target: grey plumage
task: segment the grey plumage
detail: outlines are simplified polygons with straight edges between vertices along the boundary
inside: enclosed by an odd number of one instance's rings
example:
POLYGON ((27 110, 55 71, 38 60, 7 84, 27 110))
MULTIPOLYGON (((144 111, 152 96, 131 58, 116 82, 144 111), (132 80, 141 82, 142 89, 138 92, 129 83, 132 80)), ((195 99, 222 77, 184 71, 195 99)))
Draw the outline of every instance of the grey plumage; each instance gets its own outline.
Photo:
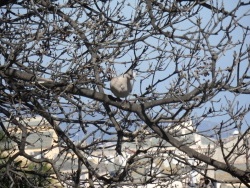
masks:
POLYGON ((110 88, 113 94, 117 97, 121 98, 125 98, 131 93, 133 86, 133 81, 132 81, 134 78, 133 72, 134 71, 130 70, 125 74, 123 74, 117 77, 112 78, 110 84, 110 88))

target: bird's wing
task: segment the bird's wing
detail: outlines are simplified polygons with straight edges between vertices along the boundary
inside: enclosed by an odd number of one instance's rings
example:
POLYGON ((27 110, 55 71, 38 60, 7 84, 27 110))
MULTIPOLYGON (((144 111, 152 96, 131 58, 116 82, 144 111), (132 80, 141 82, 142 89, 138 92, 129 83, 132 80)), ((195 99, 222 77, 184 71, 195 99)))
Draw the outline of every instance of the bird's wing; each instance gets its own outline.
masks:
POLYGON ((121 91, 125 89, 126 89, 125 86, 126 83, 123 82, 127 79, 124 79, 124 78, 120 76, 121 77, 116 77, 111 80, 111 87, 115 88, 116 90, 121 91))

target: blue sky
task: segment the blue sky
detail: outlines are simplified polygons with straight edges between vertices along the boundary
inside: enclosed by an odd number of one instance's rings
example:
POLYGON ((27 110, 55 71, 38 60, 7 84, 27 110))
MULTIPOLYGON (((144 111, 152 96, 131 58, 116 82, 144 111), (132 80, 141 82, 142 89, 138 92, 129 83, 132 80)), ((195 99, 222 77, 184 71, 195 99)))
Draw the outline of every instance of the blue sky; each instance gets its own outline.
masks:
MULTIPOLYGON (((141 48, 147 45, 152 45, 149 51, 144 56, 144 61, 137 67, 138 71, 138 76, 136 79, 132 94, 140 95, 146 91, 146 87, 160 79, 164 78, 172 73, 175 67, 175 63, 173 61, 172 46, 170 46, 167 38, 161 36, 158 39, 150 37, 143 42, 139 42, 136 47, 141 48), (154 45, 158 45, 163 49, 169 51, 163 59, 166 69, 163 71, 158 71, 154 78, 152 76, 148 76, 147 70, 149 69, 149 65, 152 64, 152 70, 160 63, 153 59, 161 53, 153 48, 154 45)), ((71 57, 82 53, 87 49, 83 44, 78 48, 74 42, 66 42, 58 44, 56 53, 60 54, 63 50, 67 50, 68 57, 64 55, 55 61, 53 61, 47 57, 40 61, 46 67, 57 65, 59 69, 63 72, 69 69, 69 67, 75 63, 83 62, 87 59, 76 59, 77 62, 70 62, 71 57), (65 64, 61 68, 59 64, 65 64)), ((236 109, 239 106, 249 105, 249 95, 233 95, 227 92, 223 92, 213 98, 214 102, 220 100, 220 104, 228 105, 228 101, 232 101, 231 103, 232 107, 236 109)), ((205 28, 210 19, 217 20, 216 16, 211 18, 210 10, 204 8, 193 20, 182 22, 178 25, 176 25, 179 29, 183 29, 183 31, 175 34, 181 35, 185 33, 187 29, 191 31, 197 29, 192 27, 191 21, 196 21, 195 19, 200 18, 202 22, 201 26, 205 28)), ((116 75, 122 74, 129 68, 130 64, 125 65, 124 62, 132 62, 135 58, 133 51, 130 51, 122 57, 111 60, 117 63, 114 67, 116 75)), ((233 54, 235 50, 238 51, 240 47, 240 43, 239 45, 231 49, 225 51, 225 53, 219 55, 219 60, 217 64, 217 67, 225 68, 233 63, 233 54)), ((240 18, 245 13, 249 15, 244 18, 240 19, 239 23, 246 26, 250 26, 249 11, 249 7, 244 5, 239 12, 236 19, 240 18)), ((157 92, 164 93, 168 93, 171 83, 173 83, 176 77, 173 77, 161 83, 156 89, 157 92)), ((139 1, 134 1, 124 5, 123 11, 120 16, 123 15, 128 18, 130 18, 136 10, 133 9, 133 3, 137 3, 139 1)), ((219 116, 207 117, 205 120, 219 123, 228 119, 230 117, 226 114, 219 116)), ((199 118, 206 108, 212 107, 212 103, 208 102, 207 104, 196 110, 190 115, 194 117, 199 118)), ((242 31, 240 28, 236 27, 232 33, 233 41, 242 41, 242 31)), ((218 3, 224 3, 225 10, 232 10, 235 6, 236 1, 232 0, 225 0, 218 3)), ((221 39, 217 39, 224 35, 221 31, 218 35, 210 36, 209 40, 211 44, 216 44, 221 39)), ((215 30, 222 26, 223 27, 227 27, 228 23, 230 23, 230 17, 223 19, 223 24, 216 27, 215 30)), ((250 123, 250 114, 246 114, 243 128, 247 128, 247 123, 250 123)), ((248 64, 247 59, 241 63, 241 71, 244 71, 248 64)), ((107 2, 104 6, 109 6, 112 8, 116 3, 122 1, 116 1, 112 0, 109 5, 107 2)), ((108 81, 104 83, 106 87, 105 93, 110 94, 109 87, 109 83, 108 81)), ((208 54, 201 51, 196 55, 202 57, 208 54)), ((105 69, 108 62, 104 62, 100 65, 105 69)), ((84 23, 85 15, 78 21, 84 23)), ((109 52, 112 50, 103 48, 103 52, 109 52)), ((183 65, 188 62, 189 58, 183 60, 183 65)), ((91 30, 87 28, 86 32, 87 37, 91 30)), ((97 2, 100 7, 105 4, 101 2, 97 2)), ((136 55, 140 54, 142 50, 138 49, 136 55)), ((33 49, 39 48, 39 44, 36 44, 33 49)), ((165 31, 171 31, 171 28, 166 28, 165 31)), ((184 50, 183 53, 188 54, 189 52, 184 50)), ((34 63, 38 59, 34 56, 34 63)), ((175 47, 182 49, 180 45, 175 47)), ((234 69, 233 75, 236 74, 234 69)), ((89 101, 89 99, 82 99, 84 100, 89 101)), ((95 118, 99 118, 98 114, 95 118)), ((218 108, 220 106, 214 106, 218 108)), ((73 19, 74 14, 72 16, 73 19)), ((248 44, 249 46, 249 39, 248 44)))
MULTIPOLYGON (((249 105, 248 95, 234 95, 228 92, 222 92, 217 95, 209 102, 193 111, 191 115, 194 119, 199 119, 201 115, 204 111, 208 111, 208 110, 213 104, 214 107, 223 111, 220 115, 216 116, 212 115, 205 118, 205 120, 219 125, 222 121, 226 121, 231 117, 222 109, 228 107, 229 103, 235 110, 239 106, 245 106, 249 105), (220 101, 220 103, 216 105, 215 101, 220 101)), ((166 65, 165 70, 156 74, 153 81, 152 76, 147 77, 147 73, 142 71, 147 71, 151 63, 153 68, 157 63, 153 58, 158 55, 160 55, 158 51, 152 49, 145 57, 145 62, 141 63, 137 68, 139 70, 138 75, 135 82, 134 87, 132 94, 136 94, 139 95, 145 92, 145 88, 150 84, 155 83, 159 79, 164 78, 172 73, 175 67, 171 53, 169 53, 169 56, 164 58, 166 65)), ((219 54, 219 59, 217 63, 217 70, 219 66, 223 69, 233 64, 233 54, 235 50, 238 51, 240 47, 240 43, 239 45, 235 47, 230 49, 230 45, 224 53, 219 54)), ((125 72, 129 67, 129 65, 124 65, 123 62, 129 62, 134 59, 133 51, 129 51, 128 53, 121 58, 113 59, 117 63, 114 67, 117 76, 125 72)), ((214 21, 218 18, 212 16, 210 10, 204 8, 195 18, 200 18, 202 22, 201 26, 206 29, 208 27, 207 24, 210 20, 214 21)), ((159 44, 166 47, 170 52, 172 47, 167 44, 168 42, 164 37, 157 39, 150 37, 144 42, 139 42, 137 47, 142 47, 148 44, 159 44)), ((155 90, 161 93, 167 93, 171 83, 175 77, 171 78, 161 83, 155 90)), ((237 27, 231 33, 234 42, 238 41, 242 41, 242 30, 237 27)), ((213 45, 218 44, 224 34, 223 32, 219 32, 218 35, 210 36, 209 39, 210 44, 213 45)), ((220 3, 224 3, 225 10, 230 11, 236 6, 235 1, 232 0, 228 1, 220 1, 220 3)), ((178 27, 183 29, 183 33, 186 33, 186 29, 193 29, 191 22, 181 22, 178 27)), ((225 18, 222 23, 223 24, 216 27, 210 29, 215 31, 221 27, 226 27, 231 22, 230 18, 225 18)), ((248 127, 248 123, 250 122, 250 114, 248 113, 243 121, 242 131, 248 127)), ((123 14, 125 16, 130 17, 130 15, 134 10, 128 7, 132 6, 125 6, 123 14)), ((239 23, 246 26, 250 26, 249 17, 241 19, 240 18, 239 23)), ((247 12, 249 8, 245 6, 238 12, 237 19, 247 12)), ((241 63, 241 72, 245 70, 248 65, 247 59, 241 63)), ((112 94, 109 90, 109 82, 105 82, 106 90, 104 91, 108 94, 112 94)), ((202 57, 210 54, 204 53, 202 50, 198 55, 202 57)), ((139 51, 136 52, 138 56, 142 50, 138 50, 139 51)), ((228 129, 233 130, 232 126, 229 126, 228 129)), ((233 74, 236 77, 236 73, 234 69, 233 74)), ((105 67, 106 63, 103 63, 103 67, 105 67)), ((99 2, 100 7, 101 6, 102 2, 99 2)), ((176 34, 182 35, 181 32, 176 34)), ((114 5, 116 3, 113 1, 114 5)), ((157 111, 157 108, 154 109, 157 111)))

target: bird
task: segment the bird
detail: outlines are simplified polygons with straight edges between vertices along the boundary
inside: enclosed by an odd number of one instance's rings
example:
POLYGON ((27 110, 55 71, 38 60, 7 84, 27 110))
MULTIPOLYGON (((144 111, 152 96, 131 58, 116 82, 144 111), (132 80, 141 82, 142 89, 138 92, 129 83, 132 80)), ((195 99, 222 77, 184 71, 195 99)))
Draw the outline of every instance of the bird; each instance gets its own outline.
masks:
POLYGON ((110 82, 110 88, 112 92, 116 97, 121 98, 127 98, 127 96, 131 93, 133 86, 133 82, 135 75, 131 69, 128 72, 119 76, 112 78, 110 82))

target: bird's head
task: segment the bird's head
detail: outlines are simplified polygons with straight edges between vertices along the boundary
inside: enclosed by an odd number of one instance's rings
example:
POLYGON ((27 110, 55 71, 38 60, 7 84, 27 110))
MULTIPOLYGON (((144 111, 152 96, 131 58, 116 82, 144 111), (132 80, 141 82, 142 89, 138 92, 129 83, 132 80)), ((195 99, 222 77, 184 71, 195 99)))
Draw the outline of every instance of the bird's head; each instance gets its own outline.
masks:
POLYGON ((134 71, 133 73, 133 70, 130 69, 124 76, 128 78, 129 80, 133 80, 134 79, 136 75, 134 71))

